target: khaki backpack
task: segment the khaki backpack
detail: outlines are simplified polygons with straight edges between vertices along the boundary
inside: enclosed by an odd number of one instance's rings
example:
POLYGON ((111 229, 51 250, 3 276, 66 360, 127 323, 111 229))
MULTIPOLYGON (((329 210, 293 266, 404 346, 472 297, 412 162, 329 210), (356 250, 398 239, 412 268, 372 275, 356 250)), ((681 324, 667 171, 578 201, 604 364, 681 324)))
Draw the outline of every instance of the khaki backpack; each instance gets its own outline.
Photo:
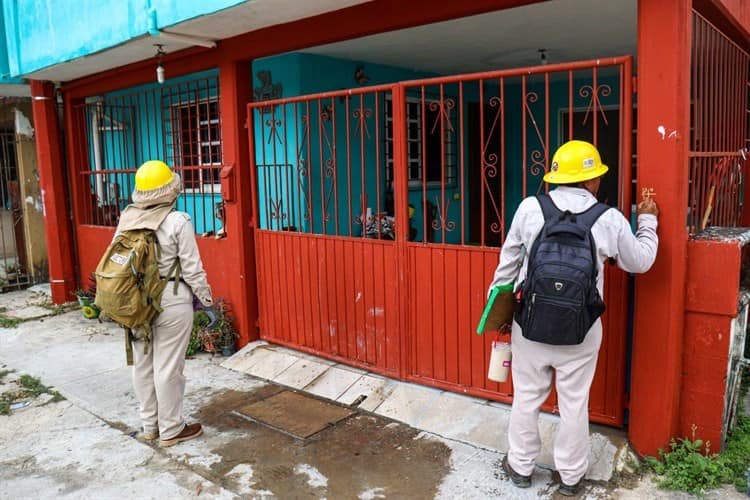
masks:
POLYGON ((96 285, 95 305, 106 315, 125 329, 126 357, 128 366, 133 364, 132 341, 135 340, 132 330, 140 330, 142 339, 145 344, 143 354, 147 354, 151 338, 151 322, 162 310, 160 304, 162 295, 170 278, 174 278, 175 295, 177 291, 180 271, 179 259, 175 260, 166 277, 160 277, 158 266, 160 251, 158 242, 153 229, 134 229, 119 233, 105 252, 95 271, 96 285))

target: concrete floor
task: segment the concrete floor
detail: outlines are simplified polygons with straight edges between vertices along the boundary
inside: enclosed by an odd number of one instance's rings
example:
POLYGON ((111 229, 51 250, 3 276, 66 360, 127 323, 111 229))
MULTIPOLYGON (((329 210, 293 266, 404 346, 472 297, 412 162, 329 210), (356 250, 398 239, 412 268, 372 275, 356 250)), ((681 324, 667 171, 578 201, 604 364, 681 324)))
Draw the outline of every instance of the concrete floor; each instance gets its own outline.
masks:
MULTIPOLYGON (((362 410, 304 442, 236 415, 236 409, 285 389, 278 384, 220 366, 227 359, 203 354, 187 361, 185 411, 189 420, 203 422, 205 436, 167 449, 141 440, 129 369, 125 364, 122 331, 112 324, 87 321, 76 311, 28 321, 13 329, 0 329, 0 370, 13 369, 0 386, 0 393, 14 386, 14 380, 23 373, 34 375, 66 396, 66 401, 51 403, 43 396, 9 416, 0 416, 0 498, 361 498, 458 499, 493 498, 554 498, 555 485, 550 470, 538 469, 531 489, 516 490, 498 469, 503 453, 466 441, 447 438, 362 410)), ((589 483, 582 498, 690 498, 658 491, 648 479, 631 478, 614 481, 589 483)), ((19 311, 30 306, 27 292, 0 295, 0 305, 19 311)), ((709 494, 707 498, 747 498, 728 489, 709 494)), ((427 421, 453 418, 437 408, 427 421)))

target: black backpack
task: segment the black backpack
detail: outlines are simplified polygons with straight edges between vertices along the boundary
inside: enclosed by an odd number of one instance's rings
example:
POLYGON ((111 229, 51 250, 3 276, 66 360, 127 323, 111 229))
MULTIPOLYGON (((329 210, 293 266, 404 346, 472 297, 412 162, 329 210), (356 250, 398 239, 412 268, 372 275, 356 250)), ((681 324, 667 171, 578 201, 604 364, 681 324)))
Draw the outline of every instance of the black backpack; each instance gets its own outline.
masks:
POLYGON ((521 326, 523 336, 532 341, 556 345, 573 345, 580 344, 591 326, 604 313, 605 307, 596 287, 597 271, 596 247, 590 229, 601 215, 611 207, 598 203, 581 213, 576 214, 558 209, 548 195, 539 195, 537 199, 544 215, 544 226, 531 247, 526 278, 523 287, 521 306, 516 314, 516 322, 521 326))

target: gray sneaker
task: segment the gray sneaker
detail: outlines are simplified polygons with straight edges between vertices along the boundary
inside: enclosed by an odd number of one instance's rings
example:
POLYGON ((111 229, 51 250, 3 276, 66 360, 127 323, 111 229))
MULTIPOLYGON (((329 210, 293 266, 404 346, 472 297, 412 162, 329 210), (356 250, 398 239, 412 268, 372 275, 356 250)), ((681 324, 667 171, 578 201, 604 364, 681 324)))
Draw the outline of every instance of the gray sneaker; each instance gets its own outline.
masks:
POLYGON ((572 497, 577 495, 581 492, 583 484, 583 478, 573 485, 568 485, 561 481, 560 480, 560 485, 557 492, 564 496, 568 497, 572 497))
POLYGON ((507 454, 502 461, 502 467, 504 471, 511 480, 516 487, 521 488, 529 488, 531 485, 531 475, 525 476, 518 473, 508 464, 507 454))

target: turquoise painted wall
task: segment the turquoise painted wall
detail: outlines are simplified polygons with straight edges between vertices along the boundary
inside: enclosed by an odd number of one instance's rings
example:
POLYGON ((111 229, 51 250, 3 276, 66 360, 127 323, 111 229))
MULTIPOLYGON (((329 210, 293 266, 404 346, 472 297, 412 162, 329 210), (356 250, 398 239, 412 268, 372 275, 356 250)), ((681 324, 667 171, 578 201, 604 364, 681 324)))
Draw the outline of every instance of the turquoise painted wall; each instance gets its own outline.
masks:
POLYGON ((39 70, 49 66, 83 57, 118 45, 133 39, 196 17, 210 14, 243 3, 244 0, 211 0, 191 1, 169 0, 38 0, 32 1, 2 0, 5 20, 10 76, 19 76, 39 70))
POLYGON ((23 79, 19 78, 14 78, 10 76, 10 69, 8 55, 8 47, 4 11, 0 8, 0 84, 6 84, 23 83, 23 79))
MULTIPOLYGON (((149 159, 161 159, 169 163, 171 143, 166 142, 170 134, 170 123, 168 119, 164 130, 165 116, 169 116, 165 107, 188 99, 193 101, 215 96, 217 87, 203 87, 187 93, 188 82, 214 78, 218 75, 216 69, 169 80, 162 85, 148 84, 103 95, 101 99, 104 104, 103 113, 99 113, 101 164, 103 170, 116 170, 133 169, 149 159)), ((196 232, 200 234, 221 229, 221 222, 215 218, 215 205, 222 200, 220 194, 196 193, 187 193, 180 196, 177 207, 191 215, 196 232)), ((108 186, 117 186, 120 208, 124 208, 134 186, 134 173, 116 173, 105 176, 108 186)), ((86 115, 89 143, 88 154, 91 168, 95 170, 92 113, 86 115)), ((96 191, 96 179, 92 178, 92 189, 96 191)))

